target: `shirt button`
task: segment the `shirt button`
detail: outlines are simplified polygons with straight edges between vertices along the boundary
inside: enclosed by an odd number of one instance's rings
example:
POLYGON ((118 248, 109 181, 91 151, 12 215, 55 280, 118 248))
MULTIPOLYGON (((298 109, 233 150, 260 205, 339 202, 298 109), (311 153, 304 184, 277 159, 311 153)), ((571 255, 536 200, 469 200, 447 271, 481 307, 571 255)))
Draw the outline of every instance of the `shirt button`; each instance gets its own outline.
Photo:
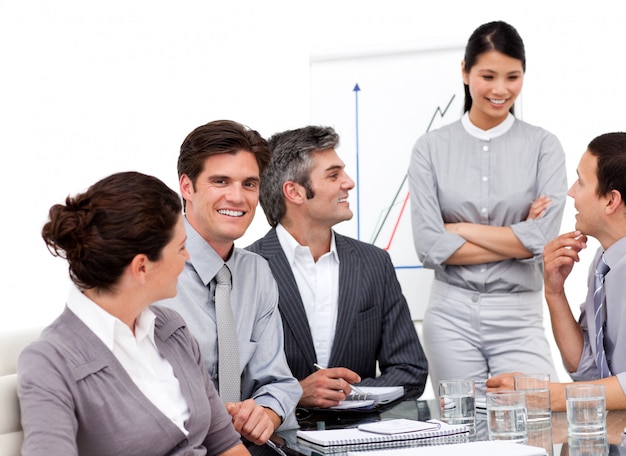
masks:
POLYGON ((477 302, 479 301, 479 295, 480 294, 476 293, 474 294, 473 294, 471 298, 472 302, 476 303, 477 302))
POLYGON ((487 176, 483 176, 482 179, 483 182, 487 182, 488 181, 488 177, 487 176))
POLYGON ((483 151, 487 151, 489 150, 489 146, 485 145, 484 147, 483 145, 483 151))
POLYGON ((481 208, 481 213, 486 214, 487 212, 487 208, 483 208, 485 207, 481 208))

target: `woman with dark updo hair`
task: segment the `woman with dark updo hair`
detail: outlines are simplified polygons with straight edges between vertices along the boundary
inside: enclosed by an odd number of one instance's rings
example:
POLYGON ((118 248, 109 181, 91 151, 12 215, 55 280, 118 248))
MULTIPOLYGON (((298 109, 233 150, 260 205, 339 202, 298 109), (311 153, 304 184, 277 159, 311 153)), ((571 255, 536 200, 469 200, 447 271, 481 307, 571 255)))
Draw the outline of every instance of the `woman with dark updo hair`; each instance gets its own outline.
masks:
POLYGON ((63 313, 43 331, 41 337, 23 351, 18 360, 18 389, 24 434, 23 455, 199 455, 212 454, 241 455, 248 454, 202 364, 199 348, 179 315, 170 309, 149 305, 156 301, 175 296, 177 280, 189 255, 185 247, 186 237, 179 196, 156 178, 135 172, 113 174, 91 186, 85 193, 67 197, 65 204, 53 205, 41 234, 51 254, 67 259, 73 286, 63 313))
POLYGON ((423 322, 423 339, 433 385, 444 379, 460 378, 483 379, 502 372, 520 371, 550 374, 556 381, 556 373, 543 323, 543 282, 542 253, 545 243, 558 235, 565 202, 567 187, 564 151, 556 135, 516 118, 514 106, 522 89, 526 68, 525 44, 514 27, 501 20, 480 25, 469 38, 461 66, 465 95, 464 113, 461 119, 420 137, 414 146, 408 173, 410 190, 414 244, 424 267, 433 269, 435 277, 423 322))

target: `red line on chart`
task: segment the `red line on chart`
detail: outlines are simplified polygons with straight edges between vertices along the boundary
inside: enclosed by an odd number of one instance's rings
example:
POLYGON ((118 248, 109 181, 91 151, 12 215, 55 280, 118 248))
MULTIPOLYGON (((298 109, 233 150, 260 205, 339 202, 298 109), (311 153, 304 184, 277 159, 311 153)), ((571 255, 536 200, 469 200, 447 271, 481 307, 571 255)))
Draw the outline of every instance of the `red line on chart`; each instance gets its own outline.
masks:
MULTIPOLYGON (((396 204, 398 197, 401 192, 402 188, 405 184, 407 179, 407 175, 405 175, 391 203, 387 208, 381 222, 377 226, 376 231, 372 238, 371 243, 375 244, 383 228, 392 209, 396 204)), ((455 98, 455 95, 453 94, 447 105, 443 110, 438 105, 432 116, 426 132, 430 131, 434 121, 438 114, 443 119, 455 98)), ((358 189, 359 187, 357 183, 357 230, 358 234, 357 239, 360 239, 360 214, 361 210, 358 189)), ((359 151, 358 142, 358 109, 357 112, 357 182, 359 177, 358 164, 359 151)), ((386 250, 388 250, 391 245, 400 218, 398 218, 386 250)), ((407 193, 400 217, 409 197, 407 193)), ((354 87, 358 89, 358 84, 354 87)))
POLYGON ((395 236, 397 230, 404 211, 409 200, 410 193, 408 191, 407 193, 403 203, 398 217, 395 223, 388 243, 384 250, 389 250, 391 246, 393 240, 395 236))

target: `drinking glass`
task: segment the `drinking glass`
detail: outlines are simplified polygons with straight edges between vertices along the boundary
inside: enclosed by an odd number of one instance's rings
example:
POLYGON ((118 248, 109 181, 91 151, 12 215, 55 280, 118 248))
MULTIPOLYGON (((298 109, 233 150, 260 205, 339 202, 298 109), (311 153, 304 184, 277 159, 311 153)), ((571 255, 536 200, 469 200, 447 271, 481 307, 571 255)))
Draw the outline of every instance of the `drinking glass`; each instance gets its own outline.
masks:
POLYGON ((495 391, 486 393, 487 405, 487 419, 489 436, 490 440, 509 440, 522 443, 526 443, 528 439, 525 391, 495 391))
POLYGON ((471 430, 474 430, 475 418, 475 407, 474 403, 475 397, 474 388, 474 384, 472 380, 441 380, 439 384, 440 419, 449 424, 465 424, 470 426, 471 430))
POLYGON ((590 436, 606 434, 606 420, 605 389, 604 385, 594 384, 575 383, 566 386, 566 405, 568 425, 568 435, 573 436, 590 436))
POLYGON ((515 390, 525 391, 526 396, 527 420, 529 424, 550 421, 551 417, 550 379, 548 374, 535 374, 531 375, 518 375, 514 377, 515 390))

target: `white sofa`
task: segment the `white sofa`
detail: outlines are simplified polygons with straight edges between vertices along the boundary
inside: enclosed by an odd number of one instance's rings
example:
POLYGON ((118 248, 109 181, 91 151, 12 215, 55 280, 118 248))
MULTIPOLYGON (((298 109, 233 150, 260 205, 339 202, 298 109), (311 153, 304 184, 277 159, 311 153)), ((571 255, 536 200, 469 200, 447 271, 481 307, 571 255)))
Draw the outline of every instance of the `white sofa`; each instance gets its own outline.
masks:
POLYGON ((16 389, 17 383, 16 365, 18 356, 25 346, 39 337, 42 328, 28 328, 30 329, 15 330, 0 332, 0 456, 17 456, 21 454, 21 447, 23 439, 20 420, 20 412, 16 389))

